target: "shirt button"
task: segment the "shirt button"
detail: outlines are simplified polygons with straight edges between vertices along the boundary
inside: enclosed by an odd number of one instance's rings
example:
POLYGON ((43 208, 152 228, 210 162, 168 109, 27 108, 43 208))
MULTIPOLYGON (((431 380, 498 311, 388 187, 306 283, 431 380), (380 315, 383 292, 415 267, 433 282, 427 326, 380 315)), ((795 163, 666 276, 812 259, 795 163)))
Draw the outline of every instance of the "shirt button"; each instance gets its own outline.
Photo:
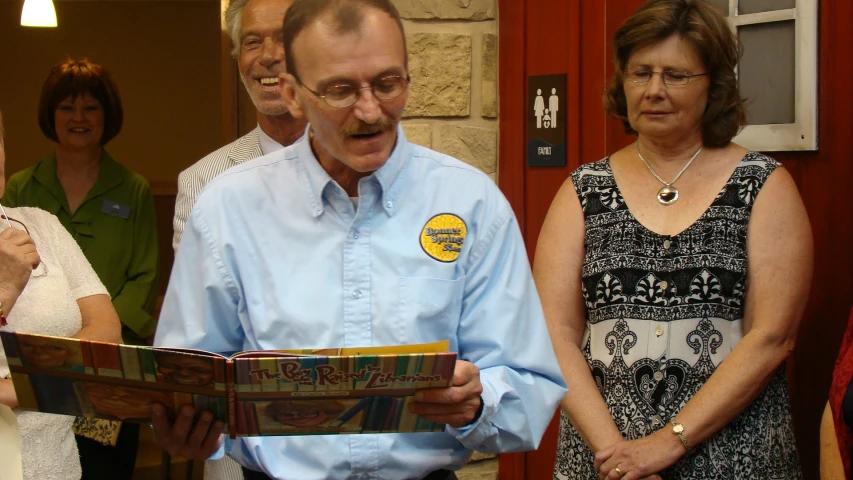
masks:
POLYGON ((658 371, 654 373, 654 376, 655 380, 660 381, 664 378, 664 374, 662 372, 658 371))
POLYGON ((358 239, 360 235, 359 231, 355 231, 353 234, 353 238, 358 239))
POLYGON ((361 290, 355 290, 352 292, 352 296, 354 299, 358 299, 362 298, 363 294, 362 294, 361 290))
POLYGON ((662 424, 662 418, 658 415, 656 415, 652 417, 652 421, 655 425, 659 425, 662 424))
POLYGON ((663 329, 661 326, 657 326, 655 330, 655 334, 659 337, 663 334, 663 329))
POLYGON ((663 290, 666 290, 668 287, 668 282, 664 280, 660 282, 660 285, 663 290))
POLYGON ((668 240, 664 240, 663 245, 664 248, 666 249, 670 249, 671 247, 671 241, 667 239, 668 240))
POLYGON ((385 202, 385 203, 386 208, 393 208, 394 202, 390 200, 389 200, 385 202))

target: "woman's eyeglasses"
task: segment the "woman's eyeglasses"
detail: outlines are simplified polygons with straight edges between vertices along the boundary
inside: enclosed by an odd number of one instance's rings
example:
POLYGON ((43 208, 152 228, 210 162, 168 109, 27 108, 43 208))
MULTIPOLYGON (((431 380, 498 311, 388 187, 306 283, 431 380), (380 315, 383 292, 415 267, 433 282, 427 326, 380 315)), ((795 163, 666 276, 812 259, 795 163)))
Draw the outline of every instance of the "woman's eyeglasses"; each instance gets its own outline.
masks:
POLYGON ((689 83, 691 78, 707 75, 707 73, 691 74, 687 73, 670 71, 656 72, 648 70, 636 70, 634 71, 625 72, 625 78, 629 81, 636 84, 645 84, 649 82, 654 75, 661 75, 663 82, 667 86, 683 86, 689 83))
MULTIPOLYGON (((41 277, 47 275, 49 270, 47 264, 42 260, 36 268, 32 270, 31 277, 41 277)), ((3 214, 0 218, 7 221, 10 227, 10 228, 14 228, 11 222, 21 226, 26 233, 32 238, 32 236, 29 231, 26 225, 22 222, 18 220, 3 214)))

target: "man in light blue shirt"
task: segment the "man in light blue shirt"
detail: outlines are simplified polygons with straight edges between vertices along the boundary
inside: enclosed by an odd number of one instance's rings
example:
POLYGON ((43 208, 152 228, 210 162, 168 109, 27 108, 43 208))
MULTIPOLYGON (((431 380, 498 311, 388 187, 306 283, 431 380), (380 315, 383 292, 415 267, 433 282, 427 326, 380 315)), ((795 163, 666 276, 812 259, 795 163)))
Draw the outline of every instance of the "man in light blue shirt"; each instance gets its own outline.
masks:
MULTIPOLYGON (((288 148, 234 167, 210 183, 199 198, 186 226, 161 314, 155 344, 225 352, 239 350, 371 346, 419 343, 450 339, 450 349, 459 353, 452 387, 419 391, 411 410, 425 419, 449 424, 443 433, 240 438, 225 441, 224 450, 246 468, 246 478, 307 479, 452 479, 474 449, 486 452, 534 450, 566 390, 549 338, 517 222, 507 201, 487 176, 457 160, 407 142, 399 123, 408 94, 407 59, 402 24, 390 0, 296 0, 285 16, 283 32, 289 74, 283 75, 283 92, 292 115, 310 120, 305 136, 288 148)), ((219 452, 222 425, 205 412, 194 426, 191 407, 185 406, 173 425, 159 408, 154 411, 155 438, 173 455, 202 459, 219 452)))

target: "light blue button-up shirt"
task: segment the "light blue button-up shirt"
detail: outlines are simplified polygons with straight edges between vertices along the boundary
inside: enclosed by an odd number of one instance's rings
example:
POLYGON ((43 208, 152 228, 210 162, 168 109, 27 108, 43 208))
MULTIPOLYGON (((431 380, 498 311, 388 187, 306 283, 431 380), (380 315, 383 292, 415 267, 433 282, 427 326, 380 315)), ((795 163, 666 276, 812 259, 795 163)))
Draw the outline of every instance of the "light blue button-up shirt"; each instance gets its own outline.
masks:
POLYGON ((223 352, 242 350, 371 346, 420 343, 449 339, 451 349, 481 369, 484 409, 479 419, 470 426, 438 433, 261 437, 226 440, 225 451, 243 465, 280 479, 418 479, 438 468, 458 469, 466 462, 472 449, 488 452, 534 450, 566 390, 550 341, 518 225, 508 202, 487 176, 460 161, 407 142, 399 127, 397 144, 385 166, 359 181, 359 208, 317 162, 306 134, 294 145, 230 169, 211 182, 197 200, 180 244, 159 322, 155 344, 223 352))

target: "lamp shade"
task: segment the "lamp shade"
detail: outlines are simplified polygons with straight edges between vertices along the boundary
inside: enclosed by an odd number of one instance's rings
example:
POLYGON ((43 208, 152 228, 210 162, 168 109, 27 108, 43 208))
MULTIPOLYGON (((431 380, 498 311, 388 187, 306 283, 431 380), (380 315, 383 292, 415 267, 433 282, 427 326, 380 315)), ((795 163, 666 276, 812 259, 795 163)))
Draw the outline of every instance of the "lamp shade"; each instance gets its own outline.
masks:
POLYGON ((21 18, 21 25, 35 27, 57 27, 57 21, 55 9, 52 0, 25 0, 22 11, 21 18))

